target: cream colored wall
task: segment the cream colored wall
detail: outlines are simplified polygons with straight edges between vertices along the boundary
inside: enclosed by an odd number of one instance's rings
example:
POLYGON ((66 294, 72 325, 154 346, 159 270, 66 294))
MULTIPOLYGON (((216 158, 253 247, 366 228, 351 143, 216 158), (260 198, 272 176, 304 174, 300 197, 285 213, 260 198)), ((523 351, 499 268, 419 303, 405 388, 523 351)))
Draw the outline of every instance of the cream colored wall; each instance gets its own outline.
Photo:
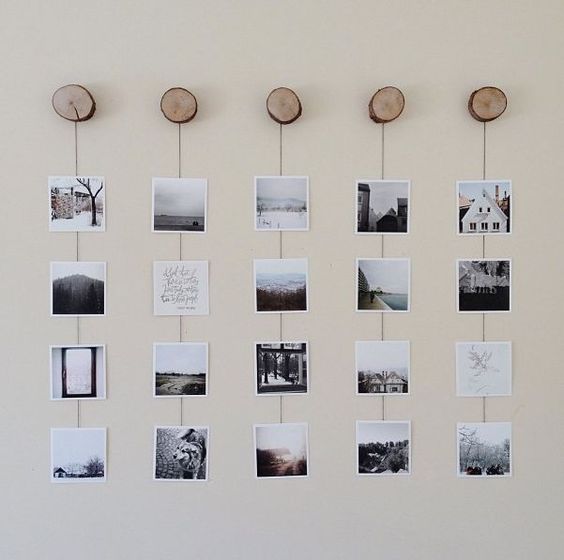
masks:
POLYGON ((561 558, 564 451, 562 443, 562 248, 564 80, 562 70, 564 7, 561 1, 285 1, 77 1, 23 2, 3 0, 1 7, 0 172, 2 178, 0 332, 2 348, 0 557, 6 559, 135 558, 324 559, 561 558), (49 344, 74 343, 75 320, 49 317, 49 261, 75 258, 75 235, 47 232, 46 176, 74 172, 73 126, 53 113, 49 97, 58 86, 75 82, 90 88, 99 105, 94 119, 79 126, 79 172, 107 177, 107 232, 80 236, 81 259, 108 261, 108 315, 82 320, 82 343, 107 343, 108 400, 82 404, 82 427, 108 426, 109 470, 105 485, 54 485, 49 482, 49 427, 76 426, 76 404, 49 401, 49 344), (185 339, 210 341, 210 396, 184 402, 184 422, 211 425, 210 482, 206 484, 158 484, 151 480, 153 425, 179 422, 178 401, 151 398, 152 342, 177 340, 178 319, 152 316, 151 261, 177 258, 178 237, 150 233, 151 176, 174 176, 177 169, 177 129, 163 118, 157 105, 164 90, 179 84, 193 90, 201 106, 197 117, 183 132, 184 175, 209 178, 209 234, 185 237, 184 259, 210 259, 211 315, 185 319, 185 339), (513 313, 486 318, 486 338, 513 341, 514 396, 487 399, 487 419, 513 421, 514 477, 500 480, 458 480, 455 475, 455 422, 481 420, 481 399, 455 398, 454 342, 481 338, 481 316, 457 316, 454 305, 454 260, 481 255, 481 238, 459 238, 455 231, 455 180, 481 178, 482 127, 467 114, 466 101, 471 90, 490 83, 506 90, 510 106, 502 118, 488 126, 487 176, 514 180, 514 235, 487 239, 487 257, 513 257, 513 313), (354 420, 380 418, 380 400, 353 395, 354 340, 380 337, 379 316, 354 313, 354 261, 357 256, 379 256, 379 238, 353 235, 354 179, 380 175, 380 129, 367 117, 367 103, 374 90, 390 83, 401 87, 408 101, 404 115, 386 128, 386 177, 412 179, 411 235, 386 239, 386 255, 412 258, 412 312, 385 317, 385 337, 412 341, 412 395, 386 401, 387 419, 412 419, 412 477, 368 479, 355 476, 354 420), (252 176, 278 173, 278 129, 263 110, 266 94, 279 84, 293 87, 303 100, 304 116, 284 131, 284 173, 311 176, 311 232, 284 234, 284 256, 310 257, 310 313, 284 317, 284 336, 311 341, 311 395, 284 399, 283 420, 310 422, 311 478, 298 480, 254 480, 251 423, 278 421, 278 399, 254 397, 252 341, 277 337, 278 317, 253 314, 252 258, 277 256, 278 235, 253 232, 252 176))

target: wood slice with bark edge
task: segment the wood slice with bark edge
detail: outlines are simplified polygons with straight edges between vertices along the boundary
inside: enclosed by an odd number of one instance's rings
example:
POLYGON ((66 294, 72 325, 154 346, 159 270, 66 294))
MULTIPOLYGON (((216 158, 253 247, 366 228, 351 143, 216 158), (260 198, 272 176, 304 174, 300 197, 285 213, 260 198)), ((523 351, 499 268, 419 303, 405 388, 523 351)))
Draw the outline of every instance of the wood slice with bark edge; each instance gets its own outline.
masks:
POLYGON ((398 118, 403 111, 405 104, 405 98, 401 90, 393 86, 387 86, 376 91, 369 102, 369 115, 372 120, 377 123, 388 123, 398 118))
POLYGON ((503 114, 507 106, 507 98, 504 92, 499 88, 491 86, 486 86, 475 91, 471 94, 468 103, 468 109, 472 117, 480 122, 488 122, 496 119, 503 114))
POLYGON ((90 92, 83 86, 76 84, 68 84, 57 89, 52 96, 52 106, 56 113, 63 118, 75 122, 80 122, 88 120, 94 115, 96 108, 96 104, 94 99, 90 92))
POLYGON ((285 87, 280 87, 271 91, 266 100, 266 105, 269 116, 278 123, 283 125, 292 123, 300 117, 302 113, 302 106, 299 98, 295 92, 289 88, 285 87))
POLYGON ((174 123, 182 124, 190 122, 197 115, 198 105, 195 96, 189 91, 181 87, 173 87, 165 92, 162 97, 160 105, 163 115, 170 121, 174 123))

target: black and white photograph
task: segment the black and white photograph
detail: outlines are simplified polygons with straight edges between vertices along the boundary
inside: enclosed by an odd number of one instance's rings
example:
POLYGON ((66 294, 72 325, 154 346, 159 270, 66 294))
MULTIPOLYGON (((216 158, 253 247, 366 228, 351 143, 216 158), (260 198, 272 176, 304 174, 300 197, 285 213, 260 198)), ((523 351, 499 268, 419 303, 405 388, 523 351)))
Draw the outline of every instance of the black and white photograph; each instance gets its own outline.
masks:
POLYGON ((463 235, 476 235, 507 234, 511 233, 511 208, 512 184, 510 180, 481 180, 477 181, 457 181, 458 216, 458 234, 463 235))
POLYGON ((106 456, 106 428, 51 428, 51 481, 55 483, 69 483, 102 482, 106 480, 107 465, 106 456))
POLYGON ((456 264, 457 268, 457 282, 458 286, 457 303, 458 312, 478 313, 507 312, 511 311, 511 259, 495 259, 465 260, 459 259, 456 264))
POLYGON ((255 311, 262 313, 303 312, 308 310, 308 260, 304 258, 286 258, 282 259, 254 259, 255 298, 255 311))
POLYGON ((80 344, 82 345, 50 346, 51 400, 100 399, 106 399, 105 347, 101 345, 90 345, 80 344))
POLYGON ((362 475, 409 475, 411 471, 411 421, 383 421, 357 421, 356 427, 357 449, 357 474, 362 475))
POLYGON ((255 367, 256 395, 262 395, 308 394, 308 342, 284 341, 275 341, 273 342, 255 342, 255 367))
POLYGON ((166 316, 193 315, 209 315, 208 261, 154 261, 154 314, 166 316))
POLYGON ((307 231, 309 227, 309 177, 297 176, 263 176, 255 178, 255 230, 260 231, 307 231))
POLYGON ((308 425, 304 423, 278 423, 276 424, 258 424, 254 426, 255 457, 256 477, 261 478, 304 477, 309 476, 308 453, 308 425))
POLYGON ((409 214, 410 180, 359 180, 356 184, 357 203, 356 208, 356 234, 409 234, 409 214))
POLYGON ((371 341, 356 341, 355 346, 356 376, 357 395, 409 395, 410 363, 410 341, 383 341, 373 340, 371 341))
POLYGON ((48 178, 49 206, 49 230, 53 232, 100 232, 105 231, 105 184, 104 177, 94 176, 87 177, 69 176, 53 176, 48 178))
POLYGON ((152 211, 152 218, 153 232, 176 232, 205 233, 207 221, 207 180, 202 178, 153 178, 152 187, 153 198, 152 211))
POLYGON ((457 395, 464 397, 510 396, 512 392, 511 347, 511 342, 478 342, 457 342, 456 347, 456 371, 457 395))
POLYGON ((153 473, 154 481, 208 481, 209 441, 209 427, 205 426, 156 426, 155 431, 153 473))
POLYGON ((474 423, 457 423, 457 430, 458 446, 457 461, 458 465, 457 470, 459 477, 507 477, 512 475, 512 468, 511 422, 478 422, 474 423))
POLYGON ((100 316, 105 315, 106 285, 106 262, 99 262, 68 261, 64 262, 51 262, 51 316, 100 316))
POLYGON ((358 258, 357 263, 357 288, 356 293, 357 311, 368 312, 408 312, 410 307, 410 260, 405 258, 358 258))
POLYGON ((208 343, 182 342, 180 343, 155 343, 153 349, 154 397, 162 397, 203 396, 207 396, 208 350, 208 343))

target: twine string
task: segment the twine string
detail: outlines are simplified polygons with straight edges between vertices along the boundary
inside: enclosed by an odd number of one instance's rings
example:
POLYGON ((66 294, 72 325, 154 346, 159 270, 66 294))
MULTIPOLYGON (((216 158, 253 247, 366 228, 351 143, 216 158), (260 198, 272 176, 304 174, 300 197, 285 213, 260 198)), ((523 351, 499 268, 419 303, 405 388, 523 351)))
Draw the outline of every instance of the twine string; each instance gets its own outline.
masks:
MULTIPOLYGON (((486 125, 486 121, 483 124, 483 147, 482 170, 482 179, 485 180, 486 178, 486 148, 487 144, 486 125)), ((486 314, 482 312, 482 341, 485 342, 486 338, 486 314)), ((485 395, 482 399, 482 414, 483 422, 486 422, 486 399, 485 395)), ((482 236, 482 259, 485 259, 486 253, 486 236, 484 233, 482 236)))

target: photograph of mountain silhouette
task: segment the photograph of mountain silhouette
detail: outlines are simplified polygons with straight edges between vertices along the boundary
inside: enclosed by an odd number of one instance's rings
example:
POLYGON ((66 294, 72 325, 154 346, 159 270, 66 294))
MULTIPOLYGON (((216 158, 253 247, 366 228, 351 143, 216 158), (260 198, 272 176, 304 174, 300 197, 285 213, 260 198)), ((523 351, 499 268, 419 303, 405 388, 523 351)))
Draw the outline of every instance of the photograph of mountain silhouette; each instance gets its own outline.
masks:
POLYGON ((51 262, 51 312, 53 316, 105 315, 105 292, 106 262, 81 262, 69 261, 67 262, 51 262))

